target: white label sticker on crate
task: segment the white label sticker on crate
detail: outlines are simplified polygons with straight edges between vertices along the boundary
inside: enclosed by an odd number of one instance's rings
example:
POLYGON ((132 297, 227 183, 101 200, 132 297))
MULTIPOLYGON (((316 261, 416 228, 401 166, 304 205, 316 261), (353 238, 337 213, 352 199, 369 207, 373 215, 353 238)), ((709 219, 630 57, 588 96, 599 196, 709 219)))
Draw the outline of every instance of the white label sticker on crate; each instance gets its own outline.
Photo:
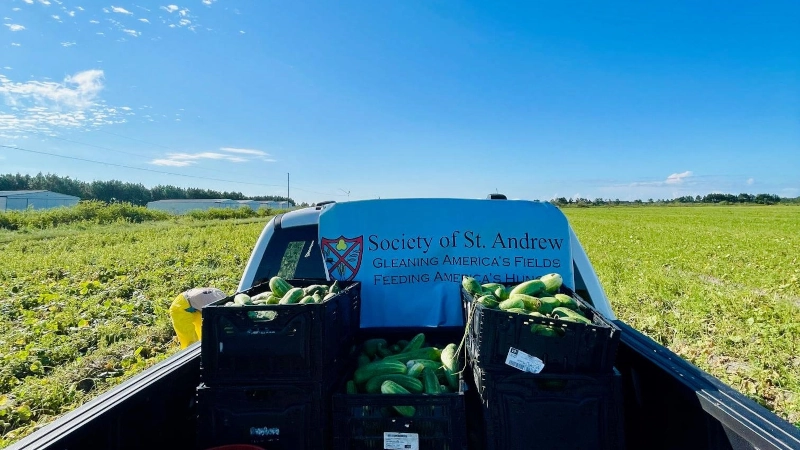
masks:
POLYGON ((419 450, 419 435, 416 433, 406 433, 384 432, 384 450, 419 450))
POLYGON ((542 360, 534 356, 528 354, 515 348, 511 347, 509 350, 505 363, 510 366, 519 369, 519 370, 536 374, 541 372, 544 367, 544 364, 542 360))

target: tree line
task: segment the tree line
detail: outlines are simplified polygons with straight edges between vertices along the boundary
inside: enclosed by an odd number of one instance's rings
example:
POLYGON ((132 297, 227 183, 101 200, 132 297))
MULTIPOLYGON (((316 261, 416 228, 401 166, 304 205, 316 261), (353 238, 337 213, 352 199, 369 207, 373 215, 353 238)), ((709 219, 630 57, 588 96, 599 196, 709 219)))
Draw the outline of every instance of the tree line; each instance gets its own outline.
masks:
POLYGON ((781 197, 777 195, 764 193, 756 194, 741 193, 737 195, 717 193, 713 193, 702 196, 698 195, 694 196, 683 196, 671 199, 653 199, 643 200, 639 199, 630 201, 617 199, 609 199, 597 198, 593 200, 582 198, 572 198, 560 197, 550 200, 551 203, 560 206, 617 206, 621 205, 668 204, 761 204, 765 205, 782 204, 800 204, 800 197, 794 198, 781 197))
POLYGON ((294 200, 286 197, 269 195, 263 196, 246 196, 239 192, 218 191, 205 189, 191 188, 183 188, 170 185, 157 185, 149 189, 140 183, 123 182, 118 180, 85 182, 52 174, 43 175, 41 172, 34 176, 8 173, 0 176, 0 191, 27 190, 46 190, 58 193, 76 196, 84 200, 98 200, 110 203, 115 202, 127 202, 139 206, 143 206, 152 201, 167 199, 190 199, 223 198, 236 200, 277 201, 287 201, 292 206, 296 206, 294 200))

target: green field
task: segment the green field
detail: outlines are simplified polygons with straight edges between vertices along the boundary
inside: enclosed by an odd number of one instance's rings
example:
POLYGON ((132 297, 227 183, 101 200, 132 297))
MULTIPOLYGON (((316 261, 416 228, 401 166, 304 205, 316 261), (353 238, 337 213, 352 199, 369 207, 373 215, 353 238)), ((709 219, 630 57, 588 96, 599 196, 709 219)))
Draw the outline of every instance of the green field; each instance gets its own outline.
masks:
POLYGON ((595 268, 608 297, 618 317, 688 360, 761 403, 800 427, 800 208, 780 206, 766 207, 705 207, 574 208, 564 210, 595 268))
MULTIPOLYGON (((178 350, 166 311, 175 294, 190 287, 211 285, 232 293, 267 217, 245 219, 213 220, 170 219, 136 224, 122 223, 103 225, 80 223, 39 230, 0 231, 0 448, 178 350)), ((800 427, 800 207, 775 206, 729 207, 680 207, 568 208, 564 210, 592 261, 618 317, 800 427)))

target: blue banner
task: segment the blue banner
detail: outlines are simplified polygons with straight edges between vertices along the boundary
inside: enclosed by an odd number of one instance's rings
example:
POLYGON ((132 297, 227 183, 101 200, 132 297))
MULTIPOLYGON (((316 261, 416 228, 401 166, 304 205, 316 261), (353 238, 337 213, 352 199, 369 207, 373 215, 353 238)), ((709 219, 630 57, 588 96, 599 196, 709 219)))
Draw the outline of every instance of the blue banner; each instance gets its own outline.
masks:
POLYGON ((481 284, 490 282, 517 283, 549 273, 561 273, 565 285, 574 289, 574 281, 568 220, 559 209, 547 202, 477 199, 393 199, 355 201, 327 205, 320 214, 319 225, 320 246, 330 279, 362 281, 362 327, 459 326, 464 324, 460 293, 462 275, 472 276, 481 284))

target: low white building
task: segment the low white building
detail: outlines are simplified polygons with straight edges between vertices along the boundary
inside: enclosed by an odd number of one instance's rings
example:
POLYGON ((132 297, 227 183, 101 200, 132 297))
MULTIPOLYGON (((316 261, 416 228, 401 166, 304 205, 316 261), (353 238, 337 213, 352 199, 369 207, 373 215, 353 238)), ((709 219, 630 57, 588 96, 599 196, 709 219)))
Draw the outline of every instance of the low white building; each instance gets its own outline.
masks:
POLYGON ((0 211, 21 210, 25 210, 29 208, 36 209, 46 209, 64 206, 74 206, 80 201, 80 197, 43 190, 19 190, 17 191, 0 191, 0 211))
POLYGON ((249 206, 241 204, 237 201, 229 199, 168 199, 164 200, 152 201, 147 203, 147 208, 152 209, 165 211, 177 214, 184 214, 193 210, 206 210, 214 208, 230 208, 237 209, 242 206, 249 206))
POLYGON ((262 207, 272 209, 289 209, 290 207, 288 201, 259 201, 259 207, 262 207))

